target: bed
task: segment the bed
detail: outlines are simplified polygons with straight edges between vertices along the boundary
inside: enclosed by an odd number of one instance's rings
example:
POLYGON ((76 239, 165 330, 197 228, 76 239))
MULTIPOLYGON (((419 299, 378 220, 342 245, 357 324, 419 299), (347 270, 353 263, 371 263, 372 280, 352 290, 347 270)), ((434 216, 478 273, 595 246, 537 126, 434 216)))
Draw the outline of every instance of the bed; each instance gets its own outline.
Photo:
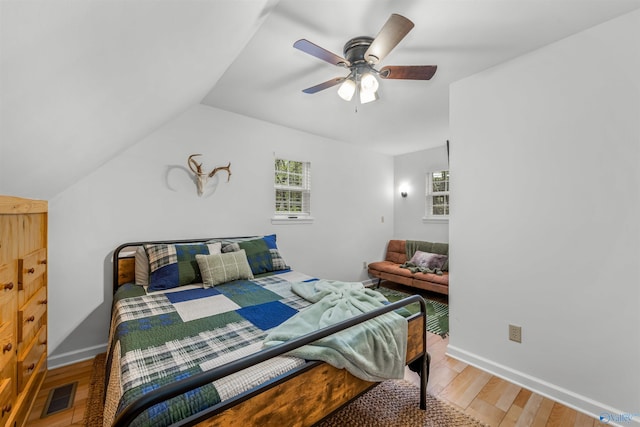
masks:
POLYGON ((107 362, 104 425, 188 425, 209 426, 238 425, 272 425, 305 426, 314 424, 376 385, 378 381, 318 360, 308 360, 290 355, 316 343, 343 335, 368 322, 387 323, 386 316, 403 316, 406 320, 406 363, 421 373, 421 408, 426 410, 426 387, 428 376, 428 354, 426 350, 426 311, 424 301, 417 295, 392 304, 387 303, 380 307, 274 346, 264 347, 265 338, 312 304, 292 291, 292 286, 319 286, 322 280, 290 269, 279 254, 275 235, 214 239, 216 238, 124 243, 114 250, 113 276, 114 296, 107 362), (409 304, 420 304, 420 312, 411 316, 403 307, 409 304))

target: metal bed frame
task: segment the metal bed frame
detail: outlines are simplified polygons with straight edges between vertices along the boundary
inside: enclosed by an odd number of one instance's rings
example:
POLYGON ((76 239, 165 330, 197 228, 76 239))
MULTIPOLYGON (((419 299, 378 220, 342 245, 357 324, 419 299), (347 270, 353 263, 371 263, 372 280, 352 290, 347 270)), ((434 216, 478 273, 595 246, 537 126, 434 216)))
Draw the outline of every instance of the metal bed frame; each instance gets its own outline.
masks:
MULTIPOLYGON (((335 333, 416 302, 420 304, 420 314, 417 313, 410 317, 420 316, 424 318, 422 351, 417 358, 409 362, 412 366, 416 364, 420 375, 420 408, 425 411, 430 357, 426 349, 426 303, 420 295, 412 296, 305 335, 276 346, 268 348, 218 367, 161 387, 142 396, 133 402, 117 415, 113 427, 126 427, 141 413, 152 406, 204 385, 300 347, 335 333)), ((193 426, 236 405, 316 366, 326 362, 310 361, 303 366, 288 372, 253 389, 214 405, 172 425, 178 426, 193 426)), ((114 251, 113 262, 113 276, 114 294, 120 285, 119 268, 120 253, 126 248, 140 246, 144 244, 161 244, 200 243, 213 239, 193 239, 191 240, 174 240, 135 242, 122 244, 114 251)))

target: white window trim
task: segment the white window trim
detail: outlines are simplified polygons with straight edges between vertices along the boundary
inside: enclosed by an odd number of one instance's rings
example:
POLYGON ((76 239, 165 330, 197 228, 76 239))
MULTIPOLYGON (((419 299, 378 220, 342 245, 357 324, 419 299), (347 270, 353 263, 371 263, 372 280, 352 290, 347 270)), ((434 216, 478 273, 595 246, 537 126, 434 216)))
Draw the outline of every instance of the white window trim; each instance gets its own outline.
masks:
POLYGON ((443 217, 438 217, 434 216, 430 217, 424 216, 422 219, 423 223, 445 223, 449 222, 449 216, 443 217))
POLYGON ((274 225, 283 225, 306 224, 312 224, 316 218, 308 215, 294 216, 276 215, 271 218, 271 223, 274 225))
MULTIPOLYGON (((435 195, 443 194, 450 195, 450 191, 442 192, 432 192, 433 184, 432 180, 433 178, 433 173, 437 172, 441 172, 441 169, 436 171, 431 171, 427 173, 425 199, 425 216, 421 219, 425 223, 446 223, 449 221, 450 215, 432 215, 432 205, 431 198, 435 195)), ((445 169, 444 171, 449 171, 445 169)))

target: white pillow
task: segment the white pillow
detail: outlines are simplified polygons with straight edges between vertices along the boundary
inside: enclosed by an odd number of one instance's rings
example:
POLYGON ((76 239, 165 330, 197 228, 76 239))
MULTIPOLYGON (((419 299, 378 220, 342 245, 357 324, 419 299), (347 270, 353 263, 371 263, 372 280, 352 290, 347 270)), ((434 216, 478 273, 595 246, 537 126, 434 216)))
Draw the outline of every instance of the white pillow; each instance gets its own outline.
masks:
POLYGON ((149 273, 149 265, 148 258, 143 246, 141 246, 136 250, 135 257, 135 283, 138 285, 148 285, 149 273))

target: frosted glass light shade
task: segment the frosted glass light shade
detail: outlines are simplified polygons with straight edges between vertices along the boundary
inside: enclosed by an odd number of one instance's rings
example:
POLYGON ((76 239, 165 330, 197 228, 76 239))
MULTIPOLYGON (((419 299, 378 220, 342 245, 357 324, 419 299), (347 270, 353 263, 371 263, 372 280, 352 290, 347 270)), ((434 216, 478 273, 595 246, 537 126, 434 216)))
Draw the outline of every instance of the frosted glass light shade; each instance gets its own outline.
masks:
POLYGON ((360 90, 360 103, 363 104, 377 100, 378 98, 377 92, 373 91, 374 92, 364 91, 360 90))
POLYGON ((356 85, 354 81, 350 79, 346 79, 340 86, 338 90, 338 94, 343 100, 347 101, 351 100, 356 90, 356 85))
POLYGON ((374 75, 370 73, 364 73, 361 77, 360 84, 360 88, 362 92, 376 92, 379 86, 378 82, 374 75))

